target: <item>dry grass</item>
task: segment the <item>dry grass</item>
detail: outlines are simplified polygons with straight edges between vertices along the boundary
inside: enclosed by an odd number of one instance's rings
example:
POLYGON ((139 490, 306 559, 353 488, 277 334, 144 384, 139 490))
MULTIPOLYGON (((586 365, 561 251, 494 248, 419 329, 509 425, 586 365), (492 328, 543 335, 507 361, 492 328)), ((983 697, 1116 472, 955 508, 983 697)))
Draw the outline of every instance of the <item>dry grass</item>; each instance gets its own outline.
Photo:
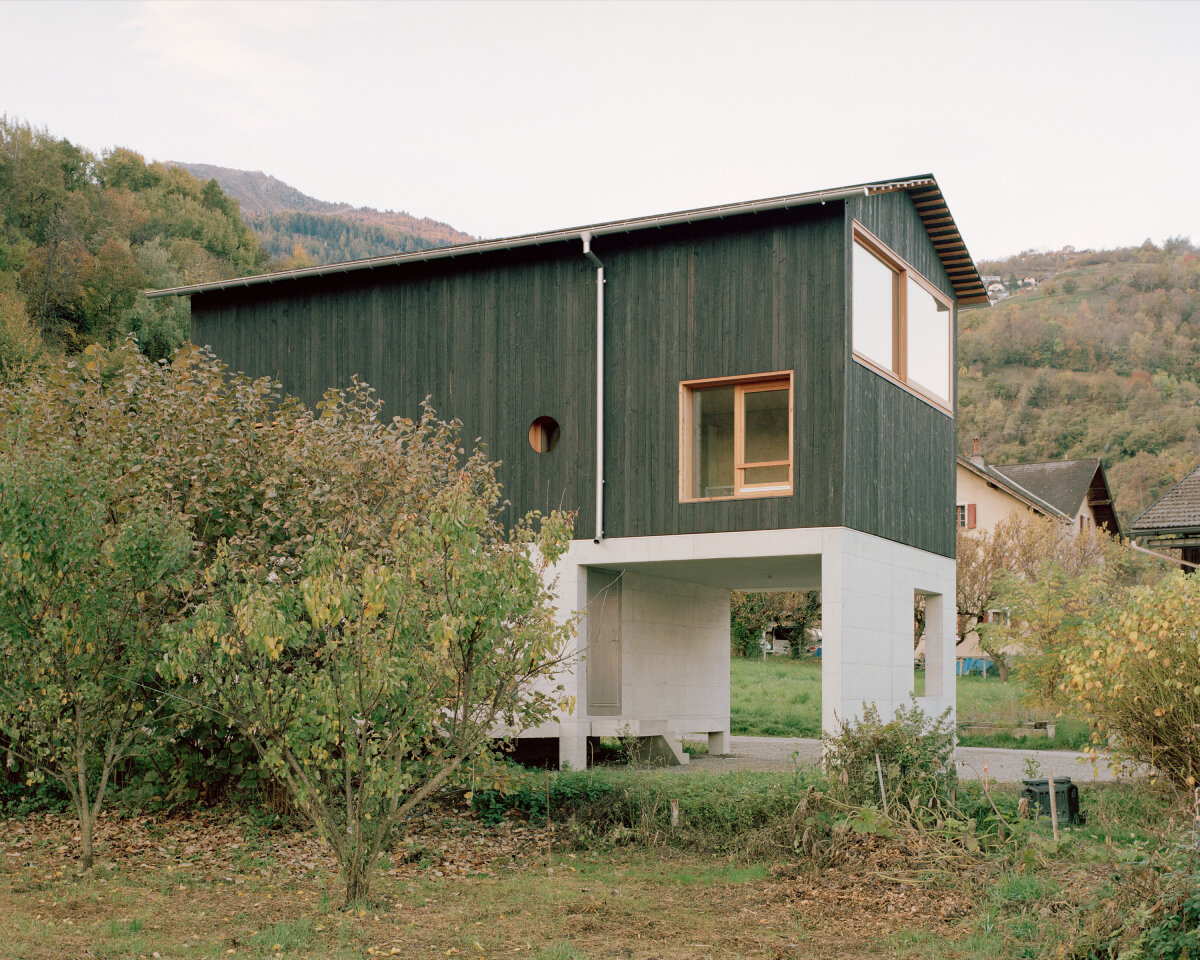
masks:
POLYGON ((522 826, 486 828, 460 813, 428 818, 377 881, 372 902, 349 914, 340 910, 335 867, 313 836, 289 830, 262 831, 243 821, 215 816, 168 820, 104 818, 98 835, 98 867, 89 875, 76 871, 71 845, 75 827, 68 818, 48 816, 0 822, 0 959, 55 960, 66 957, 291 958, 522 956, 569 960, 729 957, 889 957, 879 939, 929 915, 931 891, 845 876, 826 877, 646 848, 569 852, 560 848, 547 860, 545 831, 522 826))

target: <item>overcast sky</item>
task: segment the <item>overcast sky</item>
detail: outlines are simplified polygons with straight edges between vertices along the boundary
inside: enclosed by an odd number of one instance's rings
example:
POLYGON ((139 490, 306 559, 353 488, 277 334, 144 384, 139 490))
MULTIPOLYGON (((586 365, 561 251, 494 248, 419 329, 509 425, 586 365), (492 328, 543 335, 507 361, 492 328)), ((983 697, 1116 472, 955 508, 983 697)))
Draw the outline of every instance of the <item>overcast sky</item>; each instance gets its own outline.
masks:
POLYGON ((936 174, 969 247, 978 260, 1025 250, 1128 245, 1183 234, 1200 241, 1199 3, 483 3, 0 3, 0 111, 97 151, 125 145, 152 159, 200 162, 265 171, 316 197, 434 217, 475 235, 493 237, 930 172, 936 174))

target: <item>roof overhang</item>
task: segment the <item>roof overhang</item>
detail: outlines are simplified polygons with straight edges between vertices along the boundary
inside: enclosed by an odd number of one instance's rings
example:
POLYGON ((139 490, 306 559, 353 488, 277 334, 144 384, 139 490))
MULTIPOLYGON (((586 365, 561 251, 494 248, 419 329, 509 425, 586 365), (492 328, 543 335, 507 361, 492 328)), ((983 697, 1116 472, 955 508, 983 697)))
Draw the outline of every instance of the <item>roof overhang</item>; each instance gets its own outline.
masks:
POLYGON ((147 291, 148 298, 197 294, 277 283, 302 278, 342 274, 414 262, 424 262, 547 245, 590 237, 606 236, 825 203, 892 192, 908 191, 954 288, 959 304, 968 305, 988 302, 986 291, 934 178, 928 175, 906 179, 875 182, 751 201, 691 209, 673 213, 596 224, 493 240, 472 242, 408 253, 270 273, 147 291))

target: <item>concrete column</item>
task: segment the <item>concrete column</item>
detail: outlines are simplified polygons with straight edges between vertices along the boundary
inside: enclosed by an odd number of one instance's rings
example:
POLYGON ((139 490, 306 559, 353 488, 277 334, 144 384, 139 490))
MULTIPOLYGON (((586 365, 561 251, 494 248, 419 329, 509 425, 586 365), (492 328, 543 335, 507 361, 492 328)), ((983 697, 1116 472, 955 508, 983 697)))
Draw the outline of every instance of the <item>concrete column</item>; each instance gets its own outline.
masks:
POLYGON ((573 732, 568 733, 565 729, 559 737, 559 769, 584 770, 588 767, 587 744, 587 737, 573 732))
POLYGON ((849 529, 827 531, 822 553, 822 728, 834 733, 843 722, 861 717, 864 702, 875 705, 886 722, 900 705, 908 704, 913 694, 914 603, 919 592, 927 597, 927 691, 918 703, 933 715, 954 704, 953 656, 955 561, 849 529))
POLYGON ((708 751, 709 755, 724 755, 730 753, 730 734, 728 729, 720 731, 712 732, 708 732, 708 751))

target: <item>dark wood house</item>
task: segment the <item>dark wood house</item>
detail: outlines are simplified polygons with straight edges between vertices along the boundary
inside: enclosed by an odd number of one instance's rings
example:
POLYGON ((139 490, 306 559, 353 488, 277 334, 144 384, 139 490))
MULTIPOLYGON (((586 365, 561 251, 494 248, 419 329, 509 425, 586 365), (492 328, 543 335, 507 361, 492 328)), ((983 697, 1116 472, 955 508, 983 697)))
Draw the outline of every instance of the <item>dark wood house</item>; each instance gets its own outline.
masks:
POLYGON ((558 736, 563 760, 581 765, 587 737, 623 731, 675 740, 685 732, 709 733, 713 750, 724 750, 728 735, 728 589, 823 589, 823 722, 829 727, 874 700, 886 714, 912 690, 912 607, 915 594, 928 597, 928 706, 953 705, 955 438, 955 311, 961 303, 987 303, 986 292, 933 176, 920 176, 161 291, 192 297, 192 336, 238 371, 275 377, 309 403, 356 373, 377 389, 389 412, 413 415, 427 395, 440 416, 459 418, 502 464, 501 476, 515 512, 563 507, 578 511, 577 539, 559 574, 563 608, 589 611, 579 642, 586 655, 569 682, 578 686, 578 712, 535 735, 558 736))

